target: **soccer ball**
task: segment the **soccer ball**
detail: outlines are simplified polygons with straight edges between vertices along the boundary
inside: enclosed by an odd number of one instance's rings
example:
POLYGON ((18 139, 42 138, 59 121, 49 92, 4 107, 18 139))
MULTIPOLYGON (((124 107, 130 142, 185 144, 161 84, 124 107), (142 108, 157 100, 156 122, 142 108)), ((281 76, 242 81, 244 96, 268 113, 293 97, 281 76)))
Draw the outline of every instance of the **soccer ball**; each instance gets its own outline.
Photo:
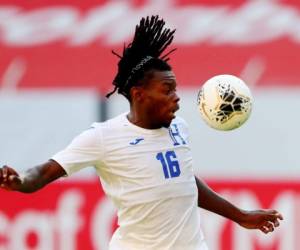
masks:
POLYGON ((232 75, 217 75, 205 82, 198 94, 197 103, 198 101, 198 107, 202 117, 207 124, 214 129, 226 131, 235 129, 241 126, 249 117, 251 113, 253 100, 251 93, 244 81, 237 77, 232 75))

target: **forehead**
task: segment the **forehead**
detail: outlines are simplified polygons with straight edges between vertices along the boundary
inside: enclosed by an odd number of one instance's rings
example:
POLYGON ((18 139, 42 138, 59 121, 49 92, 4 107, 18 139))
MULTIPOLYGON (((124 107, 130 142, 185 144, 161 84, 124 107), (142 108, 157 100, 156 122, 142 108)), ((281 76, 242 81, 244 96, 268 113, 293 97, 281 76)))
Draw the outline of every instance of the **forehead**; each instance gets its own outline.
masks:
POLYGON ((153 88, 153 84, 154 85, 158 87, 166 85, 171 85, 169 84, 176 85, 176 77, 173 71, 154 71, 152 76, 148 84, 152 85, 153 88))

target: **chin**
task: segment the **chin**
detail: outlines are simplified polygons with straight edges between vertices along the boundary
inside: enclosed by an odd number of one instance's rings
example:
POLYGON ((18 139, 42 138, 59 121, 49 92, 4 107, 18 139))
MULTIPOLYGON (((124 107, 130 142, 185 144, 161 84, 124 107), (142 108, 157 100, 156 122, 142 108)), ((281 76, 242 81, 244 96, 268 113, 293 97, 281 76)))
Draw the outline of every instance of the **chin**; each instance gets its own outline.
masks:
POLYGON ((169 128, 172 122, 172 121, 175 117, 176 116, 173 117, 169 120, 165 122, 164 122, 162 126, 166 128, 169 128))

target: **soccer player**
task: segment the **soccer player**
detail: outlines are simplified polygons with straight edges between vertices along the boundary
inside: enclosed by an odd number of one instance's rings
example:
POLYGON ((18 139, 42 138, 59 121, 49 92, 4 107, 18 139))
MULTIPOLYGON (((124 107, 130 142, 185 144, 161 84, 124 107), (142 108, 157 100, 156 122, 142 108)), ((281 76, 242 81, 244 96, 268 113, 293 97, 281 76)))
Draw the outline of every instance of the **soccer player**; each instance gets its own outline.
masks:
POLYGON ((172 41, 175 30, 164 28, 165 22, 157 16, 142 18, 136 29, 132 43, 125 47, 122 55, 118 55, 114 52, 119 58, 118 71, 113 83, 116 88, 108 96, 117 91, 128 99, 131 110, 103 123, 94 123, 91 128, 85 131, 74 139, 68 147, 54 155, 50 160, 45 163, 27 170, 24 174, 18 174, 13 168, 6 166, 0 169, 0 186, 5 189, 28 193, 35 192, 54 180, 64 176, 68 176, 81 169, 88 166, 94 166, 100 178, 105 193, 111 198, 118 210, 118 229, 114 232, 110 244, 110 250, 204 250, 208 249, 200 228, 200 220, 198 206, 225 217, 248 229, 258 229, 265 233, 272 232, 282 218, 281 214, 274 210, 264 210, 246 211, 238 208, 215 193, 200 179, 194 176, 191 152, 189 145, 189 135, 187 125, 184 120, 179 117, 175 117, 175 113, 179 108, 179 98, 176 93, 176 76, 167 62, 169 53, 161 55, 172 41))

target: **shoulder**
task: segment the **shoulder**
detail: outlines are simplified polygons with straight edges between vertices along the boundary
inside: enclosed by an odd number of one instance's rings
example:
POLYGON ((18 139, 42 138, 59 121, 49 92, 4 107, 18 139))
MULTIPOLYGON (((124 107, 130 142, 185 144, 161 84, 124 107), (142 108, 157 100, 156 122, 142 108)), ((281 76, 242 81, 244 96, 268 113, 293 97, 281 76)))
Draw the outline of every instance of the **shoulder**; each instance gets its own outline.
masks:
POLYGON ((126 113, 122 114, 107 120, 103 122, 96 122, 91 125, 91 127, 95 132, 93 133, 97 134, 97 136, 99 139, 100 137, 102 142, 105 141, 110 138, 119 138, 119 136, 123 134, 128 132, 128 128, 126 120, 126 113))
POLYGON ((182 117, 178 116, 177 116, 172 120, 171 127, 175 126, 181 133, 185 135, 185 137, 189 137, 189 128, 188 124, 182 117))
POLYGON ((91 128, 94 128, 99 131, 99 130, 114 129, 118 128, 123 126, 126 120, 126 113, 123 113, 117 116, 107 120, 103 122, 96 122, 91 125, 91 128))

